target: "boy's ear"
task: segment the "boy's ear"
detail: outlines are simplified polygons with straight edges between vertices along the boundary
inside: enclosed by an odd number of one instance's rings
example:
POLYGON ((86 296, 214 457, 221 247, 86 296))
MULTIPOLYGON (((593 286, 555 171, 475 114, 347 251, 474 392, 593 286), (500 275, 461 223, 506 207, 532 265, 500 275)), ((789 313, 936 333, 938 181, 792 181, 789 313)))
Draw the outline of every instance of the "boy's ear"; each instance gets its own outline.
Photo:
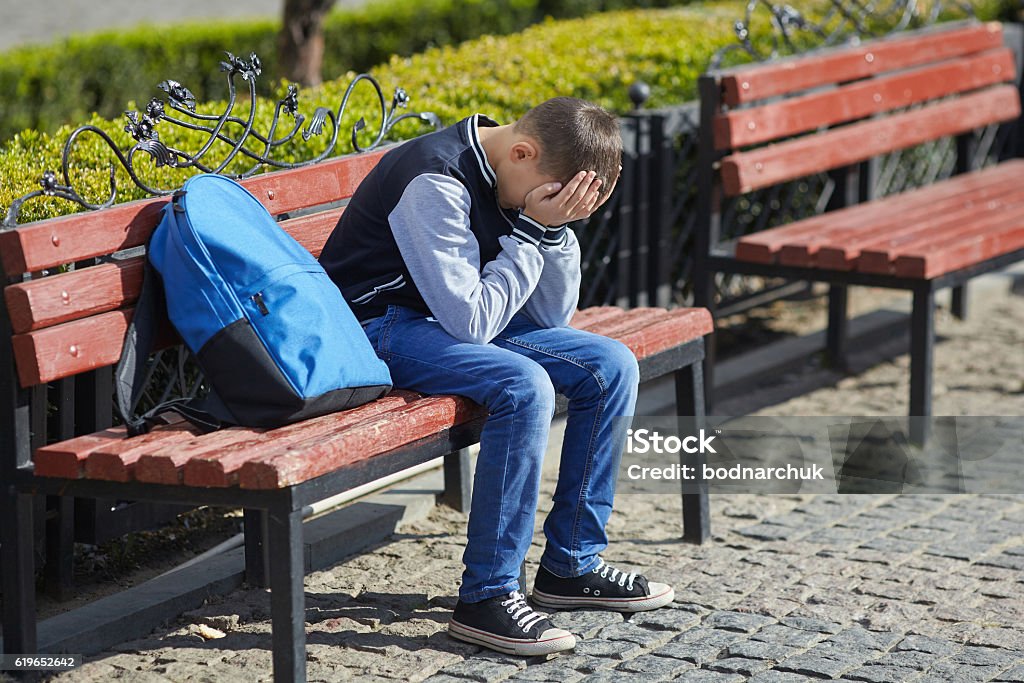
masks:
POLYGON ((539 151, 536 144, 529 140, 522 139, 515 142, 510 148, 510 158, 517 162, 533 160, 539 156, 539 151))

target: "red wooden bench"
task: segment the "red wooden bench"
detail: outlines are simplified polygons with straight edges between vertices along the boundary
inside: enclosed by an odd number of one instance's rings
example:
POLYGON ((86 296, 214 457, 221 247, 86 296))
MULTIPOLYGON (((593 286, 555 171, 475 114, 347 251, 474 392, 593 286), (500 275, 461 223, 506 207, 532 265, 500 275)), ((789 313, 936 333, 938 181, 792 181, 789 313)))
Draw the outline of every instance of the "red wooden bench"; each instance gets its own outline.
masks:
MULTIPOLYGON (((468 447, 477 442, 486 415, 480 406, 458 396, 428 396, 397 390, 370 404, 269 431, 236 427, 200 436, 188 423, 166 424, 141 437, 127 438, 123 427, 93 424, 85 431, 66 420, 47 420, 47 398, 59 407, 74 390, 73 377, 84 379, 117 362, 141 282, 144 257, 108 258, 145 244, 166 198, 147 200, 21 226, 0 234, 6 310, 0 310, 0 355, 3 391, 0 407, 0 453, 4 650, 19 653, 36 652, 32 497, 39 494, 213 505, 244 509, 247 579, 271 589, 274 672, 277 680, 303 680, 305 673, 302 518, 303 506, 420 463, 445 455, 446 500, 463 510, 469 504, 468 447), (50 271, 61 264, 78 264, 66 273, 50 271)), ((571 324, 619 339, 632 349, 640 361, 642 381, 674 372, 679 412, 703 416, 702 360, 704 335, 712 330, 707 310, 598 307, 580 311, 571 324)), ((270 173, 244 182, 275 216, 349 197, 383 152, 374 152, 329 160, 307 168, 270 173)), ((281 226, 317 255, 344 208, 337 207, 282 221, 281 226)), ((710 535, 706 495, 684 495, 684 536, 699 543, 710 535)), ((173 332, 162 343, 174 345, 173 332)))
MULTIPOLYGON (((964 23, 900 34, 855 46, 822 50, 802 56, 707 73, 700 79, 701 129, 698 248, 697 305, 713 307, 713 276, 719 272, 749 274, 830 283, 828 350, 832 360, 841 361, 845 349, 847 285, 863 285, 912 290, 910 416, 930 416, 935 291, 954 287, 954 313, 964 315, 963 287, 969 278, 1024 259, 1024 161, 1012 158, 979 170, 972 168, 974 130, 1020 117, 1020 102, 1013 51, 1004 46, 1002 27, 996 23, 964 23), (719 236, 735 232, 723 223, 722 200, 828 171, 836 186, 826 213, 724 242, 719 236), (869 174, 869 159, 951 135, 956 137, 956 175, 930 185, 862 203, 857 174, 869 174)), ((927 438, 928 420, 910 420, 911 436, 919 443, 927 438)), ((709 344, 707 368, 715 353, 709 344)))

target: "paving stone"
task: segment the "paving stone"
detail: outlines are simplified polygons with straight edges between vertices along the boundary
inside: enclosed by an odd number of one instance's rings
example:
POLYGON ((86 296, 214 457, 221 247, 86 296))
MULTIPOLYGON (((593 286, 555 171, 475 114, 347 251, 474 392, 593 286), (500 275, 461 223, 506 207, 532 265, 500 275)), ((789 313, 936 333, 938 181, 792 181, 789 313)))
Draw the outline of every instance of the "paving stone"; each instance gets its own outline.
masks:
POLYGON ((727 611, 714 612, 705 619, 704 624, 713 628, 744 633, 752 633, 765 626, 775 623, 774 619, 760 615, 727 611))
POLYGON ((656 610, 637 613, 631 616, 628 623, 652 629, 657 629, 678 632, 697 626, 700 622, 700 615, 686 609, 673 609, 663 608, 656 610))
POLYGON ((621 671, 645 674, 651 677, 669 678, 674 677, 685 671, 695 668, 694 664, 684 660, 652 654, 645 654, 623 663, 616 667, 616 671, 621 671))
POLYGON ((652 679, 651 675, 644 673, 628 672, 616 669, 612 671, 603 671, 586 676, 583 680, 587 683, 650 683, 652 679))
POLYGON ((750 636, 751 641, 763 641, 774 645, 790 647, 801 649, 807 648, 825 638, 828 634, 815 631, 805 630, 779 624, 774 624, 765 627, 756 633, 750 636))
POLYGON ((485 683, 502 680, 519 671, 525 664, 521 665, 487 660, 478 657, 474 657, 443 668, 440 673, 485 683))
POLYGON ((550 620, 555 627, 568 630, 578 637, 587 638, 592 638, 603 628, 613 624, 621 624, 623 620, 623 614, 617 612, 598 610, 576 610, 555 612, 550 614, 550 620))
POLYGON ((947 660, 939 663, 924 672, 922 680, 932 683, 980 683, 986 681, 990 681, 1008 668, 1004 666, 972 666, 954 663, 947 660))
MULTIPOLYGON (((596 658, 587 656, 571 654, 560 654, 548 660, 537 663, 531 663, 524 669, 512 675, 508 680, 547 681, 553 681, 557 682, 566 681, 570 683, 582 679, 586 674, 583 669, 590 672, 597 671, 598 667, 591 666, 596 658)), ((614 664, 613 660, 601 660, 606 667, 614 664)))
POLYGON ((835 634, 843 630, 843 625, 818 619, 795 616, 790 616, 781 620, 782 624, 793 628, 821 633, 835 634))
POLYGON ((774 667, 778 670, 818 677, 831 678, 837 678, 846 672, 858 668, 864 660, 838 659, 824 656, 817 649, 788 658, 774 667))
POLYGON ((741 683, 745 680, 743 676, 728 673, 705 670, 691 670, 683 673, 672 680, 681 681, 685 683, 741 683))
POLYGON ((803 648, 789 647, 771 642, 748 640, 729 645, 726 650, 727 656, 776 661, 781 661, 787 657, 799 653, 803 648))
POLYGON ((922 671, 926 670, 937 662, 946 657, 948 653, 933 653, 910 650, 899 650, 887 653, 869 662, 870 665, 897 667, 922 671))
POLYGON ((661 630, 648 629, 628 622, 615 624, 601 629, 597 635, 598 639, 613 641, 626 641, 635 643, 645 648, 653 648, 668 642, 673 636, 673 632, 661 630))
POLYGON ((842 676, 844 680, 864 681, 870 683, 899 683, 912 680, 920 676, 920 670, 888 666, 876 666, 872 665, 859 668, 849 672, 842 676))
POLYGON ((827 639, 820 645, 857 652, 872 650, 883 651, 887 650, 903 638, 903 634, 871 631, 858 627, 854 627, 843 630, 827 639))
POLYGON ((633 642, 619 640, 615 641, 595 639, 588 639, 577 643, 575 650, 576 654, 589 655, 602 658, 628 659, 642 653, 642 647, 633 642))
POLYGON ((794 673, 770 670, 758 674, 748 679, 748 683, 804 683, 808 680, 806 676, 794 673))
POLYGON ((959 645, 946 640, 920 635, 907 635, 898 643, 894 647, 895 650, 907 650, 935 654, 948 655, 960 649, 959 645))
POLYGON ((727 657, 710 663, 705 667, 711 670, 740 674, 746 676, 751 676, 755 674, 772 668, 773 662, 760 659, 752 659, 741 657, 727 657))
POLYGON ((465 683, 466 679, 442 673, 436 674, 424 679, 424 683, 465 683))
POLYGON ((1006 682, 1019 683, 1024 680, 1024 665, 1020 665, 1007 670, 997 675, 993 680, 1001 683, 1006 682))
POLYGON ((1024 653, 980 647, 967 646, 959 652, 950 657, 949 661, 956 664, 963 664, 969 666, 1008 666, 1017 662, 1017 660, 1024 659, 1024 653))
POLYGON ((555 666, 539 665, 541 666, 531 666, 507 679, 509 681, 534 681, 544 683, 550 682, 551 683, 574 683, 587 677, 584 673, 563 665, 555 666))
POLYGON ((904 555, 913 553, 921 547, 920 543, 904 539, 890 538, 892 537, 885 537, 873 538, 863 543, 858 547, 895 555, 904 555))
POLYGON ((761 523, 735 530, 735 532, 745 537, 761 541, 787 541, 808 534, 805 530, 796 529, 789 527, 766 523, 761 523))
POLYGON ((1024 571, 1024 556, 1004 554, 986 558, 977 561, 980 564, 1017 571, 1024 571))
POLYGON ((972 645, 1011 649, 1020 651, 1024 650, 1024 633, 1020 629, 998 628, 984 628, 973 635, 967 642, 972 645))
POLYGON ((831 527, 813 532, 803 538, 810 543, 842 547, 853 547, 861 545, 877 535, 875 531, 836 527, 831 527))
POLYGON ((662 656, 685 660, 700 666, 716 660, 729 644, 741 637, 737 634, 700 628, 690 630, 674 640, 655 649, 653 653, 662 656))

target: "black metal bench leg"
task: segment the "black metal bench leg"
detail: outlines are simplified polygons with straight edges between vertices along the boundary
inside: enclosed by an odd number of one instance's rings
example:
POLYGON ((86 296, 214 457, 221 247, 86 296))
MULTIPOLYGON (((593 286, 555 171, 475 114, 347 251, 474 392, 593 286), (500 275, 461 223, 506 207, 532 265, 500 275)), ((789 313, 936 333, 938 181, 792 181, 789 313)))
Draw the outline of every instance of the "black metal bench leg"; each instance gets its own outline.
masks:
POLYGON ((263 588, 267 587, 268 567, 269 556, 267 552, 267 514, 266 510, 250 509, 245 509, 243 519, 245 570, 245 579, 251 586, 263 588))
MULTIPOLYGON (((700 361, 675 371, 676 406, 679 416, 694 416, 693 424, 699 429, 703 427, 705 415, 703 369, 700 361)), ((706 481, 701 481, 698 493, 685 492, 692 486, 684 482, 684 491, 682 495, 683 521, 683 540, 701 544, 710 538, 710 515, 706 481)), ((686 460, 698 467, 698 472, 702 471, 705 458, 703 454, 696 454, 686 460)))
POLYGON ((439 497, 439 501, 461 512, 468 512, 470 508, 472 491, 471 463, 469 447, 444 455, 444 491, 439 497))
POLYGON ((828 363, 831 368, 839 370, 845 370, 847 366, 848 308, 848 289, 847 285, 831 284, 829 291, 827 341, 826 346, 828 363))
POLYGON ((60 601, 69 600, 73 594, 74 507, 74 499, 66 496, 47 496, 48 517, 46 521, 46 564, 44 570, 46 593, 60 601))
POLYGON ((16 492, 12 486, 6 486, 2 492, 0 524, 0 543, 3 549, 0 571, 2 576, 3 610, 2 634, 4 651, 13 654, 35 654, 37 650, 33 515, 34 500, 32 495, 16 492))
POLYGON ((277 505, 269 511, 267 518, 269 549, 273 658, 273 671, 275 683, 288 683, 306 680, 306 650, 304 587, 304 569, 302 527, 303 509, 293 510, 287 505, 277 505))
POLYGON ((952 288, 951 297, 951 313, 959 320, 966 320, 968 308, 967 299, 967 284, 952 288))
POLYGON ((922 287, 914 291, 911 324, 911 364, 909 422, 910 440, 916 444, 923 445, 929 437, 930 418, 932 414, 932 370, 935 338, 934 325, 935 294, 930 284, 926 287, 922 287))
POLYGON ((524 596, 527 595, 527 586, 526 563, 525 558, 521 564, 520 571, 518 579, 519 585, 519 592, 523 594, 524 596))

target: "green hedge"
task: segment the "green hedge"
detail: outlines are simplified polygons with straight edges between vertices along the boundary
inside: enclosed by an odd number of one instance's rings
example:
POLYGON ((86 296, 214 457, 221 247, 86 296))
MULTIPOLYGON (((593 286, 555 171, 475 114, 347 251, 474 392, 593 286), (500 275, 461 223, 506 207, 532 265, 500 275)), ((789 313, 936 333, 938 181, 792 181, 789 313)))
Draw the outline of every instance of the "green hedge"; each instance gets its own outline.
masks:
MULTIPOLYGON (((84 121, 93 111, 110 118, 119 115, 128 101, 145 98, 161 80, 171 78, 188 86, 201 101, 225 96, 226 88, 216 69, 225 49, 241 56, 255 51, 264 63, 263 94, 268 94, 277 79, 277 37, 280 21, 264 21, 188 23, 170 27, 143 26, 131 31, 111 31, 75 37, 49 46, 19 48, 0 56, 0 135, 1 141, 24 129, 52 131, 59 125, 84 121)), ((384 0, 356 9, 336 10, 325 20, 326 46, 323 72, 326 80, 351 70, 362 71, 386 61, 393 54, 407 56, 433 46, 457 43, 488 33, 501 35, 515 32, 548 16, 579 16, 609 9, 683 4, 684 0, 415 0, 384 0)))
MULTIPOLYGON (((453 47, 433 48, 417 56, 393 59, 373 71, 388 95, 399 85, 408 90, 411 111, 434 111, 446 125, 479 110, 501 121, 511 121, 533 105, 553 96, 570 94, 596 101, 614 111, 629 110, 628 86, 640 79, 651 85, 650 108, 696 99, 695 82, 717 48, 735 41, 731 25, 744 6, 735 0, 717 4, 697 4, 676 9, 614 12, 574 20, 548 21, 507 37, 488 36, 453 47)), ((19 134, 0 150, 0 207, 4 212, 14 199, 37 188, 42 170, 60 168, 60 148, 72 129, 66 126, 52 135, 31 131, 19 134)), ((93 202, 106 197, 111 151, 96 135, 85 135, 75 145, 73 185, 93 202)), ((349 151, 348 132, 357 118, 365 115, 371 131, 380 117, 375 114, 371 87, 358 88, 342 124, 338 153, 349 151)), ((353 73, 299 95, 299 111, 310 116, 318 105, 335 110, 353 73)), ((141 175, 157 187, 172 188, 181 185, 188 171, 154 167, 145 155, 136 155, 141 175)), ((45 199, 27 203, 20 219, 22 223, 77 211, 77 205, 65 201, 45 199)), ((203 135, 162 124, 158 129, 164 142, 183 150, 196 151, 203 145, 203 135)), ((286 161, 310 158, 325 142, 315 137, 307 146, 298 135, 296 144, 274 157, 286 161)), ((95 116, 90 122, 109 133, 123 150, 134 142, 123 130, 124 119, 111 121, 95 116)), ((119 202, 144 196, 119 169, 119 202)), ((267 132, 274 103, 263 100, 258 108, 256 131, 267 132)), ((399 124, 392 137, 413 137, 425 129, 414 122, 399 124)), ((223 103, 205 103, 199 110, 211 114, 223 112, 223 103)), ((216 144, 209 158, 222 158, 228 147, 216 144)), ((238 171, 245 166, 236 162, 229 170, 238 171)), ((283 117, 281 126, 291 125, 290 119, 283 117)), ((234 112, 244 118, 246 111, 234 112)))

